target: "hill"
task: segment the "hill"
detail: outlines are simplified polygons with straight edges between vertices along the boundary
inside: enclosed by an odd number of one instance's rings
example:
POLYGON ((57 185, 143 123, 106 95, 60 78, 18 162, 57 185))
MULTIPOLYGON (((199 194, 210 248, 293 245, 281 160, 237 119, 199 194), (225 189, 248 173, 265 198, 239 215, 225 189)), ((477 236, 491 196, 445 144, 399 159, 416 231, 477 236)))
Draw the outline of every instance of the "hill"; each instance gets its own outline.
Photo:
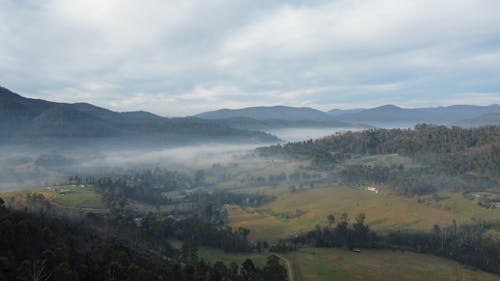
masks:
POLYGON ((455 124, 461 126, 467 127, 471 127, 489 125, 500 125, 500 113, 488 113, 490 114, 485 114, 475 118, 467 119, 456 122, 455 124))
POLYGON ((357 113, 367 109, 358 108, 360 109, 333 109, 326 112, 328 114, 333 117, 338 116, 343 114, 352 113, 357 113))
POLYGON ((38 99, 25 98, 5 88, 0 87, 0 134, 2 143, 30 142, 35 139, 88 138, 118 138, 125 140, 132 138, 136 140, 145 140, 170 144, 178 142, 198 142, 219 140, 228 141, 261 142, 277 141, 275 137, 264 133, 252 131, 236 129, 220 124, 196 118, 166 118, 146 112, 116 112, 86 103, 77 103, 73 104, 52 102, 38 99))
POLYGON ((377 125, 391 123, 406 123, 410 124, 427 123, 449 125, 461 120, 475 118, 485 114, 496 113, 500 113, 500 105, 481 106, 467 105, 456 105, 444 107, 418 108, 403 108, 393 105, 385 105, 379 107, 352 112, 341 113, 336 116, 339 121, 365 123, 372 125, 377 125))
MULTIPOLYGON (((258 130, 260 131, 273 129, 292 128, 339 128, 343 127, 345 128, 357 126, 353 124, 332 119, 319 121, 313 120, 294 120, 272 119, 267 119, 259 120, 247 117, 231 117, 233 118, 215 119, 209 119, 216 124, 221 124, 232 128, 248 130, 258 130)), ((359 125, 360 127, 363 125, 359 125)))
POLYGON ((324 121, 332 119, 327 113, 314 109, 306 107, 300 107, 274 106, 268 107, 262 106, 260 107, 251 107, 239 109, 223 109, 197 114, 196 117, 206 119, 222 119, 242 117, 250 118, 258 120, 263 120, 276 119, 290 121, 306 120, 311 121, 324 121))

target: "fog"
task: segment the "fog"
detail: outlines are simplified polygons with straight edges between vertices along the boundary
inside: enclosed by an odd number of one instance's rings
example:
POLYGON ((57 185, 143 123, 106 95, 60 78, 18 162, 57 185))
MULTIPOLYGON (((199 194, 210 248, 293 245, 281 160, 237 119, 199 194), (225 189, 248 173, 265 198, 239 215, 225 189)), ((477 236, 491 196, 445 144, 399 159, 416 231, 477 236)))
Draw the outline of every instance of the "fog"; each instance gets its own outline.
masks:
POLYGON ((358 131, 363 129, 357 128, 287 128, 283 129, 274 129, 267 131, 267 132, 276 136, 284 141, 289 142, 293 142, 302 141, 310 139, 315 139, 331 135, 348 131, 358 131))
MULTIPOLYGON (((121 172, 131 169, 153 169, 157 167, 178 171, 191 172, 209 167, 215 163, 223 164, 251 154, 255 148, 271 144, 239 143, 210 143, 195 145, 176 146, 146 145, 128 145, 112 143, 86 144, 70 145, 62 143, 44 146, 30 145, 6 146, 0 147, 0 191, 40 187, 65 183, 70 175, 102 175, 121 172)), ((359 130, 359 128, 299 128, 297 129, 278 129, 269 131, 284 142, 299 141, 321 137, 351 130, 359 130)))
POLYGON ((210 143, 212 144, 169 147, 162 148, 157 146, 151 147, 135 148, 114 147, 110 145, 106 148, 89 146, 84 149, 80 147, 73 150, 67 147, 63 149, 39 149, 30 146, 16 147, 0 147, 0 152, 3 156, 0 160, 0 191, 40 187, 64 183, 70 175, 101 175, 119 172, 131 169, 152 169, 156 167, 188 172, 209 167, 214 163, 223 163, 252 152, 259 144, 234 144, 210 143))
POLYGON ((90 168, 98 166, 113 167, 123 166, 128 167, 133 167, 139 165, 145 165, 163 167, 171 169, 181 168, 186 169, 198 169, 203 168, 217 162, 225 162, 252 152, 256 148, 262 145, 254 144, 232 144, 211 143, 211 144, 170 147, 168 148, 140 149, 120 150, 105 152, 101 152, 99 157, 86 162, 81 166, 90 168))

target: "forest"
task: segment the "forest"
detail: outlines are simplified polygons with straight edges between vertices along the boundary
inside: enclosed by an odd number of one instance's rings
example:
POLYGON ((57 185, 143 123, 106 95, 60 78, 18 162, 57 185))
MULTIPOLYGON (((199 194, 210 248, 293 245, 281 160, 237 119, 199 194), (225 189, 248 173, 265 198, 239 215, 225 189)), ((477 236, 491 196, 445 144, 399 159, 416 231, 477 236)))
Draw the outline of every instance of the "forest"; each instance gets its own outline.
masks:
POLYGON ((451 127, 422 124, 412 129, 375 129, 358 132, 349 132, 319 139, 300 142, 274 145, 257 149, 257 153, 264 157, 284 157, 294 159, 305 159, 311 161, 310 169, 327 170, 341 169, 337 175, 347 183, 354 184, 370 183, 377 184, 386 184, 398 193, 408 195, 416 195, 427 194, 442 189, 450 189, 464 191, 472 191, 483 190, 497 187, 500 180, 500 126, 488 126, 476 128, 469 128, 451 127), (360 164, 352 165, 346 164, 347 160, 361 156, 395 154, 408 157, 418 163, 419 167, 407 166, 403 164, 390 166, 372 166, 360 164))
POLYGON ((215 237, 229 237, 235 247, 247 247, 244 237, 247 231, 241 230, 232 237, 229 230, 222 234, 209 225, 201 224, 197 221, 181 222, 177 224, 161 223, 152 218, 146 218, 144 229, 139 229, 128 220, 116 217, 112 219, 90 214, 78 221, 71 221, 35 214, 5 209, 3 199, 0 199, 0 280, 53 280, 57 281, 76 280, 132 280, 184 280, 188 281, 201 280, 213 281, 222 280, 249 281, 270 280, 283 281, 288 280, 286 270, 277 256, 269 255, 266 264, 261 268, 255 266, 252 260, 248 259, 241 265, 235 263, 227 264, 220 263, 210 264, 197 257, 197 243, 205 244, 215 237), (164 235, 180 230, 175 236, 186 238, 180 251, 169 246, 164 235), (198 237, 206 240, 194 242, 198 237), (199 232, 192 228, 198 228, 199 232))

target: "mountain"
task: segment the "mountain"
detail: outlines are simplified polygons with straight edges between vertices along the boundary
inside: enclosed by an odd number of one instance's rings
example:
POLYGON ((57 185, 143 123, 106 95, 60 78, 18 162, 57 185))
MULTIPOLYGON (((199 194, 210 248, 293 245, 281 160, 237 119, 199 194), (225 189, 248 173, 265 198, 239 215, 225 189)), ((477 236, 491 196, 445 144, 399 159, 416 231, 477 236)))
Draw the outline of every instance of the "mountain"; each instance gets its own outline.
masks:
POLYGON ((455 125, 467 127, 472 127, 488 125, 500 125, 500 113, 488 113, 475 118, 466 119, 462 120, 456 122, 455 125))
POLYGON ((73 104, 52 102, 38 99, 26 98, 0 86, 0 143, 9 143, 23 141, 31 142, 40 140, 55 139, 72 139, 76 140, 84 138, 118 138, 124 141, 131 140, 145 140, 163 143, 163 144, 212 141, 216 140, 225 141, 260 142, 276 141, 276 137, 260 132, 236 129, 224 125, 195 118, 166 118, 151 113, 139 111, 135 112, 116 112, 86 103, 77 103, 73 104))
POLYGON ((405 123, 409 124, 424 123, 428 123, 450 125, 460 120, 475 118, 485 114, 494 113, 500 113, 500 105, 481 106, 465 105, 456 105, 444 107, 418 108, 403 108, 392 105, 386 105, 357 112, 344 113, 336 116, 336 119, 346 122, 358 122, 373 125, 377 125, 391 123, 405 123))
MULTIPOLYGON (((207 120, 217 124, 221 124, 233 128, 251 130, 264 131, 272 129, 299 128, 345 128, 358 127, 350 123, 338 121, 333 119, 321 121, 309 120, 294 120, 272 119, 259 120, 247 117, 232 117, 234 118, 216 119, 211 119, 207 120)), ((365 126, 360 126, 361 127, 367 127, 365 126)))
POLYGON ((362 111, 366 109, 358 108, 360 109, 333 109, 326 112, 328 114, 333 117, 335 117, 343 114, 350 113, 357 113, 362 111))
POLYGON ((290 121, 308 120, 309 121, 324 121, 332 119, 327 113, 314 109, 306 107, 301 107, 273 106, 267 107, 261 106, 259 107, 251 107, 239 109, 222 109, 198 114, 194 116, 196 117, 204 119, 221 119, 245 117, 257 120, 265 120, 274 119, 290 121))

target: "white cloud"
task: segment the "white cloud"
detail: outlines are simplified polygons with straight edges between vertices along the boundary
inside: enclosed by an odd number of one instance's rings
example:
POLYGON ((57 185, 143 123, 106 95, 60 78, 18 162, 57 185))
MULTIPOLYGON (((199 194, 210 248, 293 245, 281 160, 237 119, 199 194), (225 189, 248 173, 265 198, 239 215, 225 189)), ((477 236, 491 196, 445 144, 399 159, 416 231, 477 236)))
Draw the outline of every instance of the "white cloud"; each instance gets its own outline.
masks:
POLYGON ((27 1, 0 0, 0 36, 5 39, 0 46, 0 83, 23 94, 62 101, 85 101, 119 110, 147 110, 166 115, 195 113, 207 109, 265 104, 309 105, 324 109, 339 106, 388 103, 412 104, 418 94, 422 100, 475 102, 474 94, 458 98, 463 93, 476 93, 481 100, 495 102, 500 91, 500 2, 493 0, 441 0, 403 1, 399 0, 315 1, 232 1, 228 0, 198 1, 67 0, 27 1))

